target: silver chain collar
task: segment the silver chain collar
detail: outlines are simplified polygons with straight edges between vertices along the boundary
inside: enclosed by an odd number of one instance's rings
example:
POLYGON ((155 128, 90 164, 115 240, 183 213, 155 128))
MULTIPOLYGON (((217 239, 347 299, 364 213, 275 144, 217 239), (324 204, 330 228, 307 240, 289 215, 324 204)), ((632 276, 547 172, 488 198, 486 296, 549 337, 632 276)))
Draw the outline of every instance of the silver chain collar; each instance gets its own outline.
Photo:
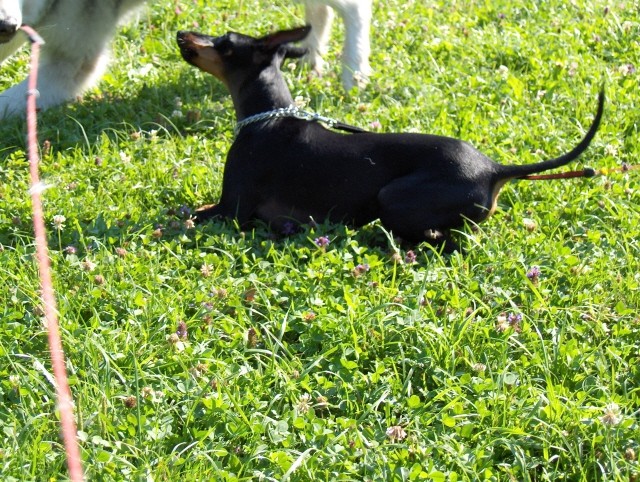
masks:
POLYGON ((330 127, 334 127, 339 122, 334 119, 328 118, 315 113, 305 111, 291 104, 290 106, 269 111, 250 116, 236 123, 234 129, 234 135, 237 136, 241 129, 247 125, 277 118, 289 117, 302 120, 322 122, 330 127))

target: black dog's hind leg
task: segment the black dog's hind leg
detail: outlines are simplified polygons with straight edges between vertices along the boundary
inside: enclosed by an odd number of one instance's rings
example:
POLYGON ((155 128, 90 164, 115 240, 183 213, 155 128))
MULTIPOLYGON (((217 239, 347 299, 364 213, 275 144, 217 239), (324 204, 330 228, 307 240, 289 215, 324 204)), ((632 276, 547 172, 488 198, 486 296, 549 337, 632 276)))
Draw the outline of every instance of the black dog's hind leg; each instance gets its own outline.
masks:
POLYGON ((380 208, 380 219, 382 224, 403 240, 412 243, 427 242, 433 245, 442 246, 444 251, 449 253, 459 249, 458 245, 452 240, 449 227, 463 224, 460 214, 467 205, 468 196, 464 187, 444 185, 431 182, 428 173, 415 173, 404 177, 394 180, 383 188, 378 195, 378 200, 380 208), (450 190, 459 191, 451 194, 450 190))

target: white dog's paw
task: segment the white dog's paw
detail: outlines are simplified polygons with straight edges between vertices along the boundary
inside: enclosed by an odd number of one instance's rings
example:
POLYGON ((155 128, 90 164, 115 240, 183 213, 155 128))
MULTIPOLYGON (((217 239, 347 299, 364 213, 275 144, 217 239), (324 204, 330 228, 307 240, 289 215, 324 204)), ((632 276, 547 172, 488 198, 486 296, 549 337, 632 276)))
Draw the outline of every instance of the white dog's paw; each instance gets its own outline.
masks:
POLYGON ((27 86, 25 81, 16 85, 1 93, 0 94, 0 119, 7 118, 16 115, 24 115, 26 110, 26 98, 27 86))
POLYGON ((369 81, 369 77, 372 69, 366 67, 361 70, 352 71, 345 67, 342 73, 342 83, 346 91, 350 91, 352 88, 357 87, 358 89, 362 89, 368 85, 369 81))
POLYGON ((310 50, 308 54, 305 56, 305 60, 311 68, 314 74, 320 76, 324 73, 325 67, 325 62, 322 56, 318 51, 314 51, 310 50))

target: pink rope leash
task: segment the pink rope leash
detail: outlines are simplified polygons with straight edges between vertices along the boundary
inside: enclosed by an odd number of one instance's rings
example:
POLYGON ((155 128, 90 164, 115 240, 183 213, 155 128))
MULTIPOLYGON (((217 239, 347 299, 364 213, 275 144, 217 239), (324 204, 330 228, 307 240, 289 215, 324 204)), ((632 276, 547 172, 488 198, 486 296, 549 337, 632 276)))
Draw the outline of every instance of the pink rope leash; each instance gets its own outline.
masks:
POLYGON ((39 160, 36 125, 37 73, 40 47, 45 41, 29 26, 22 26, 32 45, 31 61, 27 95, 27 137, 31 182, 30 192, 32 204, 36 250, 45 316, 47 323, 48 338, 56 387, 62 434, 67 457, 67 462, 70 478, 74 482, 84 481, 73 410, 73 402, 66 372, 64 355, 59 328, 56 303, 53 288, 42 204, 40 194, 44 188, 39 179, 39 160))

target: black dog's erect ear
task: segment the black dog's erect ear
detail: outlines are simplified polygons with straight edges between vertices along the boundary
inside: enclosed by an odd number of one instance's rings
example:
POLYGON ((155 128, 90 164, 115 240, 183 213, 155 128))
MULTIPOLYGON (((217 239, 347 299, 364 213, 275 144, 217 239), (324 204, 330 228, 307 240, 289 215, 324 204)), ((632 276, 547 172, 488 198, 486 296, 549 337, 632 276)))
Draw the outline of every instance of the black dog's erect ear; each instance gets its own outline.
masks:
MULTIPOLYGON (((311 26, 308 25, 288 30, 283 30, 269 34, 259 39, 266 50, 272 51, 286 44, 303 40, 309 33, 311 29, 311 26)), ((303 49, 298 49, 290 47, 287 52, 286 56, 291 57, 298 57, 304 55, 305 52, 300 53, 303 49)))

